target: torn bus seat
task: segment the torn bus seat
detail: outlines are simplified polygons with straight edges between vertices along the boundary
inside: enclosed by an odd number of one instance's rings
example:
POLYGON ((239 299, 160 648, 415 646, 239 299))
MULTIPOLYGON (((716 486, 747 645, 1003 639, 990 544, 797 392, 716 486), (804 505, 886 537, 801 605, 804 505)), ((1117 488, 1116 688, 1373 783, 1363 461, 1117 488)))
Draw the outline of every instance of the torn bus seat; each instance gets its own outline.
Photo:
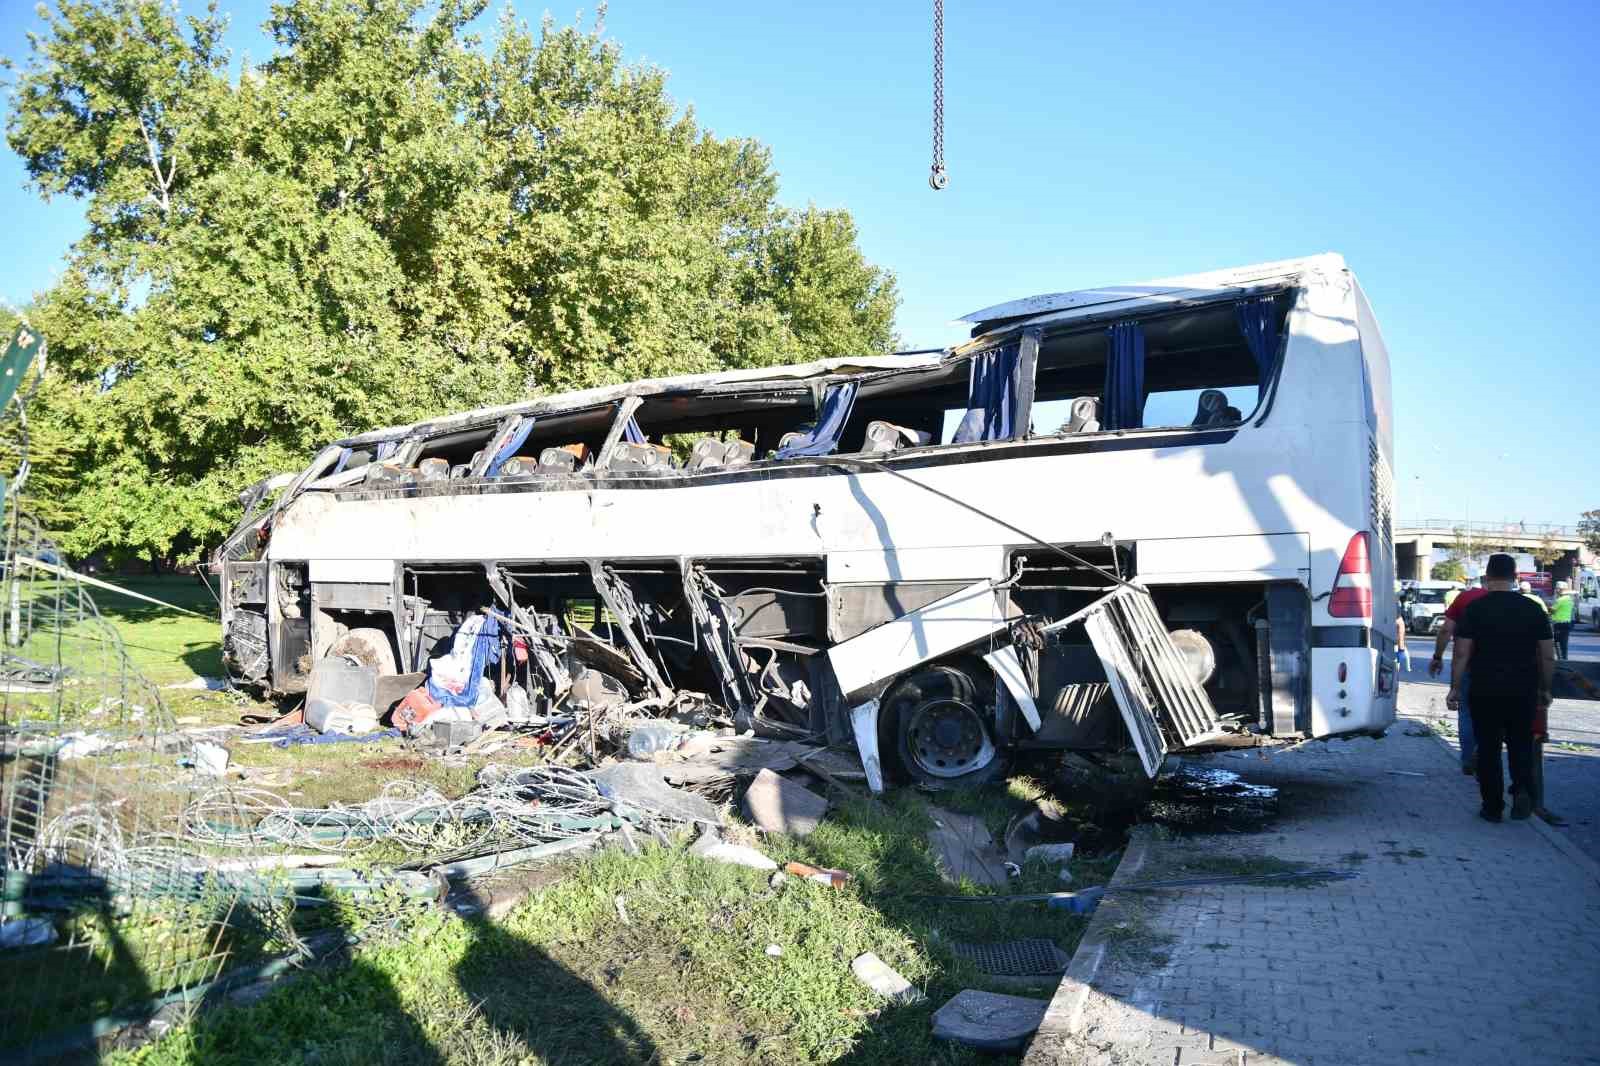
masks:
POLYGON ((449 479, 450 467, 446 459, 439 458, 428 458, 421 461, 418 467, 418 482, 429 482, 444 481, 449 479))
POLYGON ((931 442, 931 434, 877 419, 867 425, 863 453, 871 454, 892 452, 902 447, 911 447, 927 445, 931 442))

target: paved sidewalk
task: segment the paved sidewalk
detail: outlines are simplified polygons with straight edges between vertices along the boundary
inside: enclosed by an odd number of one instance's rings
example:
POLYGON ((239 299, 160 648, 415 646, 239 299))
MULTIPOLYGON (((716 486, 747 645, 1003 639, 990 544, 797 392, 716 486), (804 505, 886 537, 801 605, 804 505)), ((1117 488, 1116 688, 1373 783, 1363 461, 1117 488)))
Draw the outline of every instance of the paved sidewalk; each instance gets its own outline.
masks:
MULTIPOLYGON (((1566 819, 1568 825, 1553 831, 1566 838, 1593 859, 1600 863, 1600 701, 1557 699, 1549 712, 1550 742, 1545 748, 1546 806, 1566 819)), ((1446 685, 1426 679, 1425 673, 1420 681, 1402 686, 1403 709, 1433 725, 1458 753, 1459 749, 1455 713, 1445 706, 1446 685)))
POLYGON ((1231 753, 1194 761, 1238 771, 1249 781, 1281 788, 1281 816, 1264 832, 1160 841, 1148 835, 1131 847, 1119 881, 1159 876, 1177 860, 1197 856, 1266 857, 1357 871, 1358 878, 1314 887, 1217 886, 1116 898, 1102 905, 1025 1061, 1030 1066, 1053 1064, 1338 1064, 1600 1063, 1600 869, 1570 848, 1562 851, 1528 823, 1486 824, 1477 818, 1475 783, 1461 775, 1439 740, 1404 718, 1384 739, 1315 743, 1277 754, 1231 753))

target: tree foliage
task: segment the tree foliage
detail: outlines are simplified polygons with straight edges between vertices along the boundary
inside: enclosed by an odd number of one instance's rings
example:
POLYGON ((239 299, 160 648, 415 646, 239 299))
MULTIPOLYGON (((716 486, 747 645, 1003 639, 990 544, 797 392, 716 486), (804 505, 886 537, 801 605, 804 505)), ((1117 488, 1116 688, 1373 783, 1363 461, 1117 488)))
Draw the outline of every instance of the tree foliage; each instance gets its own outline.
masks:
POLYGON ((1581 512, 1577 530, 1585 545, 1591 553, 1600 554, 1600 509, 1581 512))
POLYGON ((1553 534, 1547 532, 1541 536, 1539 544, 1532 549, 1531 553, 1536 563, 1541 569, 1550 566, 1562 558, 1565 554, 1565 550, 1555 544, 1553 534))
POLYGON ((1464 582, 1467 576, 1464 564, 1460 559, 1452 558, 1433 564, 1430 571, 1430 579, 1437 581, 1449 581, 1464 582))
POLYGON ((483 0, 285 0, 265 25, 276 49, 267 63, 232 74, 218 9, 185 20, 156 0, 57 0, 18 80, 6 131, 39 194, 82 198, 90 227, 34 313, 61 377, 49 420, 72 445, 74 525, 61 530, 66 549, 173 557, 215 542, 233 522, 236 492, 265 475, 301 466, 316 447, 341 435, 471 406, 633 378, 889 351, 896 298, 893 277, 863 260, 848 212, 780 207, 769 152, 754 140, 715 137, 672 103, 661 71, 629 64, 603 34, 545 22, 537 31, 506 15, 487 49, 465 34, 483 0))

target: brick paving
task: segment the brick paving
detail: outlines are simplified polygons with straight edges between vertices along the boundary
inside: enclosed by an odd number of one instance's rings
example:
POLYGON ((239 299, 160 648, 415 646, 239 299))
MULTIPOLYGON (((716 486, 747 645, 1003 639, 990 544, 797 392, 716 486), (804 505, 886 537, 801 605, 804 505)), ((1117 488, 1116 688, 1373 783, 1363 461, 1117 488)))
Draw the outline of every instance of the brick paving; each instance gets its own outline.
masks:
POLYGON ((1119 880, 1155 877, 1182 856, 1261 856, 1357 871, 1356 879, 1307 888, 1233 885, 1121 897, 1103 904, 1025 1062, 1030 1066, 1063 1063, 1176 1066, 1299 1063, 1316 1066, 1409 1063, 1600 1063, 1600 869, 1521 822, 1488 825, 1477 818, 1475 782, 1460 775, 1448 750, 1404 718, 1384 739, 1314 743, 1289 752, 1213 755, 1196 760, 1281 789, 1280 817, 1263 832, 1160 840, 1148 835, 1131 847, 1119 880))

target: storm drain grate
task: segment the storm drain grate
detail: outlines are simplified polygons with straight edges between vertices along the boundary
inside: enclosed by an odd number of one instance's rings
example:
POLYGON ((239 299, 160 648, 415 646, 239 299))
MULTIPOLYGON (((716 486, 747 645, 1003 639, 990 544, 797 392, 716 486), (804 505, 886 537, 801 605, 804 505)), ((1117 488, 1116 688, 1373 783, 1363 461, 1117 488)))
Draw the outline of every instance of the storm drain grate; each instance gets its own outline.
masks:
POLYGON ((1070 960, 1050 939, 1037 938, 995 943, 954 943, 950 946, 956 954, 969 961, 985 974, 1006 976, 1057 975, 1065 971, 1070 960))

